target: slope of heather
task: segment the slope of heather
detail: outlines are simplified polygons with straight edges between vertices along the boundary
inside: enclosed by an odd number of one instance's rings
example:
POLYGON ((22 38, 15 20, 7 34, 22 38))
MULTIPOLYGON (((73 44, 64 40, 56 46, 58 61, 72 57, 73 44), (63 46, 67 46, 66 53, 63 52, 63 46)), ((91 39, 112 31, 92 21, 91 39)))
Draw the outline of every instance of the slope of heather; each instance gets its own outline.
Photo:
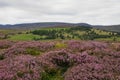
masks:
POLYGON ((32 41, 7 41, 3 40, 1 41, 0 42, 0 80, 120 80, 120 43, 103 42, 93 41, 85 41, 75 40, 63 41, 65 40, 59 41, 46 42, 32 41))

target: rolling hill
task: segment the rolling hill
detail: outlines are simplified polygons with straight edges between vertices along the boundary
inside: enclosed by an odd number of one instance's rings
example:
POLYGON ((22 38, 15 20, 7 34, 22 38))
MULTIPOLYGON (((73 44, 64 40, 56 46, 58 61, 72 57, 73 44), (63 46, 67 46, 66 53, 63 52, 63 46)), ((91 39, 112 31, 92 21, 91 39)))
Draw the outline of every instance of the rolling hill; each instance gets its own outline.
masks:
POLYGON ((43 22, 41 23, 28 23, 22 24, 8 25, 0 25, 0 29, 28 29, 26 30, 31 29, 36 29, 46 27, 70 27, 81 26, 85 26, 89 27, 92 26, 86 23, 75 23, 77 24, 73 23, 69 23, 55 22, 43 22))
POLYGON ((120 25, 110 25, 108 26, 91 26, 94 28, 105 30, 115 32, 120 32, 120 25))
POLYGON ((4 25, 0 25, 0 29, 20 29, 24 30, 22 29, 27 30, 36 29, 48 27, 71 27, 82 26, 85 27, 83 26, 88 27, 92 27, 98 29, 106 30, 107 31, 120 32, 120 25, 104 25, 106 26, 102 25, 92 25, 85 23, 71 23, 57 22, 42 22, 38 23, 29 23, 19 24, 9 25, 11 24, 4 25))

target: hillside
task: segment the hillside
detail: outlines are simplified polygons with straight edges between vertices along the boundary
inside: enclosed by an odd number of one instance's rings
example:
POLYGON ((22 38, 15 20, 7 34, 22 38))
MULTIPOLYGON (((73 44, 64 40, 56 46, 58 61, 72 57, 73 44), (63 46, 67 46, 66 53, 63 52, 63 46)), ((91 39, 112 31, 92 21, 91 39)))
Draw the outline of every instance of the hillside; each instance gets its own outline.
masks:
POLYGON ((120 32, 120 25, 112 25, 108 26, 93 26, 91 27, 104 30, 116 32, 120 32))
POLYGON ((43 23, 29 23, 23 24, 7 25, 0 25, 0 39, 4 39, 17 40, 43 40, 64 39, 66 40, 71 39, 89 40, 99 40, 116 41, 120 41, 120 34, 117 32, 120 32, 119 29, 120 31, 120 27, 119 25, 107 26, 96 25, 92 25, 85 23, 70 23, 54 22, 45 22, 43 23))
POLYGON ((0 80, 120 80, 120 43, 99 42, 93 41, 78 41, 74 40, 66 41, 51 41, 47 42, 31 41, 20 41, 18 42, 8 41, 2 40, 4 41, 0 41, 0 80))
POLYGON ((108 31, 119 32, 120 32, 120 25, 107 25, 109 26, 105 25, 107 26, 99 25, 92 25, 85 23, 71 23, 57 22, 41 22, 39 23, 29 23, 19 24, 9 25, 11 24, 5 25, 0 25, 0 29, 10 29, 25 30, 30 30, 42 28, 49 27, 71 27, 82 26, 85 27, 83 26, 87 27, 85 26, 90 27, 91 27, 104 30, 108 31))
POLYGON ((27 41, 32 40, 36 41, 47 40, 100 40, 105 41, 103 40, 108 41, 120 41, 120 34, 116 33, 117 32, 112 32, 103 30, 97 29, 90 27, 76 26, 78 27, 54 27, 50 28, 52 27, 43 28, 32 30, 9 30, 3 29, 5 30, 0 30, 0 39, 3 40, 3 39, 10 40, 25 41, 23 40, 27 41))
POLYGON ((8 25, 0 25, 0 29, 26 29, 24 30, 36 29, 46 27, 68 27, 81 26, 88 26, 88 27, 92 26, 86 23, 75 23, 77 24, 73 23, 69 23, 55 22, 42 22, 40 23, 28 23, 22 24, 8 25))

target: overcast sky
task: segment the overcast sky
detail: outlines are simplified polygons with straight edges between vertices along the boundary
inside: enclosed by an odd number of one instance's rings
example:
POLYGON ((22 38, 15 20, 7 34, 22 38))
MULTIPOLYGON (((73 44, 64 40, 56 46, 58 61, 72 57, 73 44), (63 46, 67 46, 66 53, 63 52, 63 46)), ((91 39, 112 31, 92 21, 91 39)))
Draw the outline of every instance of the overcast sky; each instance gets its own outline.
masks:
POLYGON ((42 22, 70 22, 79 23, 83 22, 91 24, 95 24, 100 25, 100 24, 104 25, 119 24, 120 24, 120 0, 0 0, 0 24, 8 24, 25 23, 42 22))

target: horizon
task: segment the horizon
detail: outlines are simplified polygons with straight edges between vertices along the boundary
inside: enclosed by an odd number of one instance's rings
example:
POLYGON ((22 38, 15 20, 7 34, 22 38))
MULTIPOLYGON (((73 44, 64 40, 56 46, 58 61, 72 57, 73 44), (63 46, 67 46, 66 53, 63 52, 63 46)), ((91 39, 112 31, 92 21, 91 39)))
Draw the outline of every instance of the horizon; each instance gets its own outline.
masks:
POLYGON ((19 0, 21 1, 15 0, 0 0, 0 24, 17 24, 28 23, 45 22, 61 22, 77 23, 81 22, 82 23, 88 23, 94 25, 115 25, 119 24, 120 18, 119 13, 120 15, 119 7, 120 9, 120 1, 118 0, 83 0, 77 1, 79 0, 50 0, 52 1, 46 0, 19 0))
POLYGON ((105 24, 107 25, 102 24, 104 25, 100 24, 93 24, 82 22, 24 22, 26 23, 21 23, 9 24, 0 24, 1 25, 5 26, 6 25, 15 25, 26 24, 30 24, 43 23, 61 23, 74 24, 78 24, 82 23, 91 25, 96 26, 109 26, 116 25, 120 25, 120 24, 107 24, 109 25, 105 24))

